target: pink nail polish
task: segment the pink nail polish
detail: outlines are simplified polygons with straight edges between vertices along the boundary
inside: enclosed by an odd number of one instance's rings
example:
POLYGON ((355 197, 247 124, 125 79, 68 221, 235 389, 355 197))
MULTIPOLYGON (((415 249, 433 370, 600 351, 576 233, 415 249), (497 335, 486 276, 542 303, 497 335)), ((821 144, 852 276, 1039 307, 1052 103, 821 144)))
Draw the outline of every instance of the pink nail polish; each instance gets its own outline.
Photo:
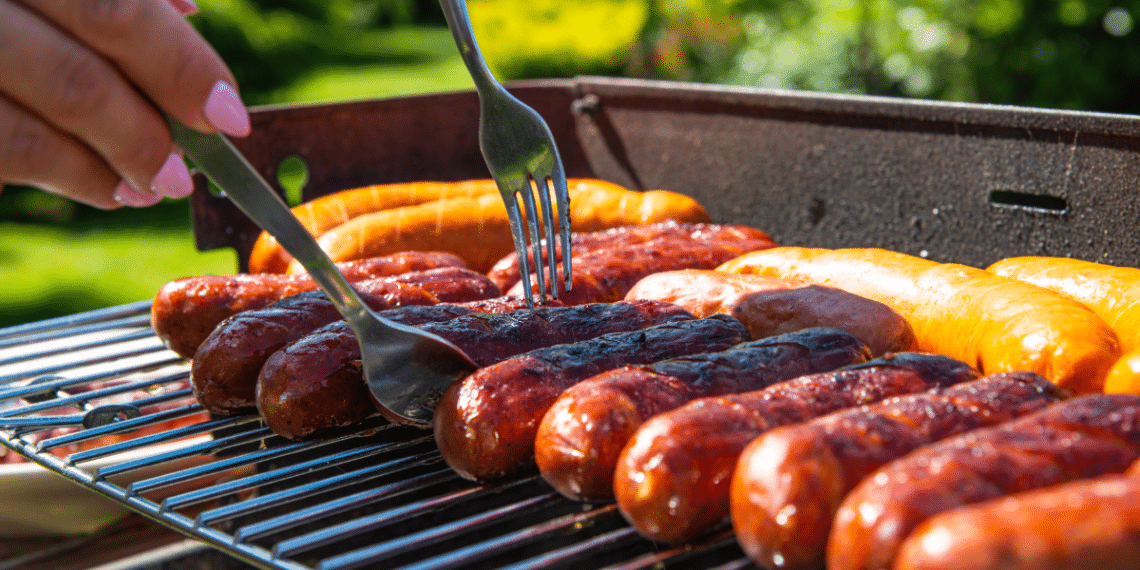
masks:
POLYGON ((187 16, 195 14, 199 11, 199 6, 191 0, 170 0, 170 3, 181 13, 187 16))
POLYGON ((177 153, 172 153, 152 181, 151 190, 158 196, 168 196, 172 198, 181 198, 190 194, 194 187, 185 164, 177 153))
POLYGON ((124 180, 116 188, 113 195, 113 199, 117 202, 125 206, 134 207, 147 207, 158 203, 163 197, 156 194, 149 194, 141 192, 124 180))
POLYGON ((243 137, 249 134, 251 128, 248 113, 233 87, 223 81, 218 81, 212 90, 204 107, 204 115, 212 126, 225 134, 236 137, 243 137))

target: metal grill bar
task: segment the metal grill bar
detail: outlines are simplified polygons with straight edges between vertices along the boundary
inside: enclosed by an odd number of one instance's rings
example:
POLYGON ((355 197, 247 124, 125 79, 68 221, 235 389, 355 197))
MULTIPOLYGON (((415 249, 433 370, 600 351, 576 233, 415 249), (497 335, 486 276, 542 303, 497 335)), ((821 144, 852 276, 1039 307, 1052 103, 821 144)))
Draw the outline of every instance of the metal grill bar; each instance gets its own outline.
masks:
MULTIPOLYGON (((124 400, 145 410, 142 416, 99 428, 57 431, 0 430, 0 444, 95 493, 257 567, 286 570, 346 569, 377 565, 424 569, 501 566, 519 569, 558 566, 578 567, 624 564, 631 568, 677 564, 692 568, 692 548, 661 550, 629 528, 612 505, 591 508, 562 499, 535 476, 480 486, 464 480, 445 466, 430 434, 369 419, 358 431, 323 440, 294 442, 276 436, 255 416, 210 418, 191 397, 188 362, 162 347, 148 327, 149 302, 1 329, 0 364, 0 416, 34 416, 124 400), (95 353, 76 359, 63 345, 95 353)), ((742 555, 733 543, 698 546, 699 552, 724 552, 714 564, 740 562, 742 555)))

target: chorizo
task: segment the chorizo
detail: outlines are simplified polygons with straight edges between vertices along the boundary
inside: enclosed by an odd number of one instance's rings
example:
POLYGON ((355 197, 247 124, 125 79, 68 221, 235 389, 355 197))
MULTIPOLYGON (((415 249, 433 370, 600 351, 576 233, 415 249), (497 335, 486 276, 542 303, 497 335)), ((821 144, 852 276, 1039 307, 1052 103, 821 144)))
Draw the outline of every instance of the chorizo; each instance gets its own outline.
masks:
POLYGON ((914 345, 914 334, 909 323, 899 314, 884 304, 837 289, 793 280, 752 275, 693 269, 654 273, 640 280, 626 295, 626 299, 655 299, 678 304, 700 318, 719 312, 735 317, 748 327, 753 339, 757 339, 811 327, 832 327, 847 331, 866 343, 874 355, 912 350, 914 345))
POLYGON ((552 404, 539 425, 535 439, 535 459, 543 478, 563 495, 574 500, 607 501, 613 499, 613 473, 619 454, 638 427, 649 418, 680 406, 697 398, 755 390, 805 374, 827 371, 867 360, 870 356, 867 346, 850 334, 833 328, 813 328, 740 344, 724 351, 694 355, 641 366, 628 366, 605 372, 568 388, 552 404))
POLYGON ((449 387, 444 393, 435 412, 434 431, 437 444, 446 462, 463 477, 474 480, 497 479, 532 466, 536 430, 543 415, 563 390, 581 381, 604 371, 632 364, 642 364, 692 354, 720 351, 748 339, 747 330, 737 321, 722 314, 706 318, 665 324, 631 332, 610 334, 577 343, 565 344, 530 352, 480 369, 449 387))
MULTIPOLYGON (((269 427, 281 436, 293 439, 311 437, 338 428, 351 425, 377 411, 363 377, 360 361, 360 347, 350 327, 342 320, 323 327, 282 348, 267 358, 259 373, 256 388, 257 408, 269 427)), ((419 328, 448 340, 466 352, 477 365, 485 366, 533 349, 591 338, 610 332, 636 330, 656 324, 693 319, 687 312, 673 304, 646 301, 564 307, 550 306, 495 314, 486 312, 465 315, 443 322, 422 324, 419 328)))
POLYGON ((840 501, 854 486, 874 470, 922 446, 973 429, 996 425, 1041 409, 1060 400, 1065 394, 1040 376, 1028 371, 992 374, 981 379, 908 396, 895 397, 876 404, 838 412, 809 421, 773 429, 752 441, 740 455, 730 486, 730 514, 738 543, 757 565, 792 570, 812 570, 823 567, 828 532, 840 501))
POLYGON ((1106 373, 1121 354, 1117 335, 1090 308, 1045 288, 964 265, 941 263, 887 250, 867 248, 829 250, 797 247, 779 247, 744 255, 721 266, 720 270, 798 279, 838 288, 884 303, 909 320, 916 334, 916 350, 942 354, 976 365, 984 374, 1021 370, 1034 371, 1073 393, 1101 393, 1106 373))
MULTIPOLYGON (((666 221, 653 224, 625 226, 594 232, 576 232, 571 235, 571 247, 573 256, 618 249, 648 242, 669 241, 706 244, 741 245, 742 252, 758 249, 757 245, 775 244, 767 233, 748 226, 732 224, 681 223, 674 221, 666 221)), ((487 274, 505 292, 521 280, 517 253, 512 252, 498 261, 487 274)), ((534 267, 533 249, 528 249, 528 260, 530 267, 534 267)), ((562 251, 556 248, 556 259, 561 261, 562 251)), ((544 245, 542 254, 546 254, 544 245)))
POLYGON ((681 542, 726 523, 729 512, 729 483, 741 451, 752 440, 770 429, 806 420, 841 409, 873 402, 892 396, 911 393, 978 378, 978 372, 966 364, 947 357, 918 353, 903 353, 874 359, 832 372, 803 376, 752 392, 700 399, 650 419, 638 429, 620 454, 614 476, 614 491, 620 511, 643 536, 663 542, 681 542))
MULTIPOLYGON (((321 291, 309 291, 280 300, 267 308, 239 313, 221 322, 200 345, 191 363, 191 379, 195 395, 202 406, 213 413, 227 415, 247 412, 256 408, 256 387, 258 374, 270 354, 324 325, 339 320, 342 315, 321 291)), ((498 293, 498 289, 483 275, 462 268, 443 268, 357 282, 353 286, 367 306, 378 311, 411 305, 429 305, 485 299, 498 293)), ((435 321, 471 312, 470 308, 446 305, 428 312, 384 312, 385 316, 410 324, 407 320, 413 314, 435 321)))
POLYGON ((958 507, 1070 481, 1125 471, 1140 455, 1140 395, 1114 394, 1091 394, 1060 402, 1043 410, 994 427, 978 429, 925 446, 881 468, 858 484, 845 498, 836 513, 828 539, 826 559, 829 570, 879 569, 892 567, 901 542, 924 521, 937 514, 958 507))
POLYGON ((904 541, 894 567, 898 570, 950 570, 961 568, 976 570, 1030 569, 1035 570, 1132 570, 1140 566, 1140 476, 1135 463, 1127 475, 1115 474, 1060 484, 954 509, 929 518, 904 541))
MULTIPOLYGON (((174 280, 161 287, 152 302, 151 319, 152 328, 165 345, 180 356, 191 359, 201 343, 221 321, 239 312, 264 308, 285 297, 318 288, 315 282, 306 275, 250 274, 223 275, 210 275, 187 277, 174 280)), ((336 264, 349 282, 415 271, 446 267, 464 267, 463 262, 453 255, 435 252, 404 252, 386 256, 336 264)))

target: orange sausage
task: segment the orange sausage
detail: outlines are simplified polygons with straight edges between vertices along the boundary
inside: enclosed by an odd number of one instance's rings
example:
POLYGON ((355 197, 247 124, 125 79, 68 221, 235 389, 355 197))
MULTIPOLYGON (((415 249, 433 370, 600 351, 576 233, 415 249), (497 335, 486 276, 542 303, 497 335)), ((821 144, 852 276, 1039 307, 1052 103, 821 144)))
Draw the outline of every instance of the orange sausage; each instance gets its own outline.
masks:
POLYGON ((916 334, 917 350, 942 354, 976 365, 984 374, 1021 370, 1036 372, 1065 389, 1078 393, 1093 393, 1102 391, 1106 374, 1121 353, 1116 335, 1090 308, 1044 288, 963 265, 942 263, 881 249, 844 249, 832 250, 791 247, 781 247, 746 254, 721 266, 720 270, 798 279, 838 288, 884 303, 908 319, 916 334))
MULTIPOLYGON (((473 269, 486 273, 501 258, 514 250, 507 213, 500 196, 490 194, 469 198, 456 198, 363 214, 319 236, 318 242, 335 262, 377 255, 379 251, 425 250, 450 252, 460 257, 473 269)), ((574 232, 588 232, 629 225, 648 224, 672 220, 680 222, 709 222, 708 214, 696 201, 684 195, 661 190, 634 192, 605 182, 578 180, 569 187, 571 225, 574 232)), ((301 267, 294 261, 288 271, 297 272, 301 267)))
MULTIPOLYGON (((377 185, 340 191, 313 200, 293 208, 293 213, 310 233, 317 236, 360 215, 381 210, 424 203, 447 198, 462 197, 468 198, 486 194, 497 194, 497 186, 491 178, 458 182, 423 182, 377 185)), ((293 257, 280 246, 275 238, 266 232, 262 232, 255 243, 249 257, 249 272, 254 273, 284 273, 293 257)))
POLYGON ((800 281, 726 272, 688 269, 656 273, 642 279, 626 294, 626 299, 647 299, 671 302, 702 318, 715 313, 724 313, 738 319, 748 328, 752 338, 757 339, 812 327, 834 327, 852 334, 868 345, 874 355, 912 350, 915 336, 908 322, 888 306, 835 288, 813 285, 800 281))

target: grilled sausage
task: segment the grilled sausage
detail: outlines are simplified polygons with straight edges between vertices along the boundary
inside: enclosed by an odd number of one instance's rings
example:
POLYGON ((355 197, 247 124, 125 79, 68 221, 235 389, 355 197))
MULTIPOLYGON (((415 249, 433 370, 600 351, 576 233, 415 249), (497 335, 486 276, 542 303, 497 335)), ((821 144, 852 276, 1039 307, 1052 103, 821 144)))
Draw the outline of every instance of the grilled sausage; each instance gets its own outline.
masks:
POLYGON ((964 568, 975 570, 1132 570, 1140 566, 1140 464, 1134 464, 1127 475, 1109 475, 1061 484, 954 509, 930 518, 911 534, 902 545, 894 569, 899 570, 949 570, 964 568))
POLYGON ((805 374, 827 371, 867 360, 871 356, 866 346, 851 334, 833 328, 813 328, 745 343, 722 352, 694 355, 637 367, 625 367, 603 373, 569 388, 555 401, 540 423, 535 438, 535 458, 543 478, 563 495, 575 500, 606 501, 613 499, 613 473, 621 451, 640 425, 651 417, 676 408, 697 398, 755 390, 805 374))
POLYGON ((700 399, 649 420, 637 431, 621 453, 614 476, 614 491, 620 510, 642 535, 662 542, 681 542, 726 523, 729 512, 729 482, 738 458, 745 445, 769 429, 806 420, 841 409, 873 402, 892 396, 906 394, 977 378, 978 373, 966 364, 945 357, 918 353, 906 353, 882 357, 836 371, 804 376, 752 392, 700 399))
POLYGON ((531 352, 478 370, 446 390, 435 412, 434 423, 436 441, 446 462, 464 478, 490 481, 532 466, 536 430, 543 415, 563 390, 580 381, 604 371, 632 364, 642 364, 686 355, 723 350, 748 338, 746 328, 732 317, 715 315, 704 319, 664 324, 629 333, 614 333, 578 343, 566 344, 531 352))
POLYGON ((1140 395, 1094 394, 1062 402, 1044 410, 995 427, 979 429, 926 446, 888 464, 861 482, 843 501, 835 517, 827 546, 827 567, 831 570, 876 569, 891 568, 902 541, 926 519, 954 508, 1069 481, 1125 471, 1140 455, 1140 395))
MULTIPOLYGON (((278 434, 291 439, 310 437, 353 424, 377 411, 363 377, 360 361, 360 348, 352 331, 342 320, 323 327, 270 355, 260 371, 256 389, 257 407, 269 427, 278 434)), ((610 332, 635 330, 660 323, 694 319, 687 312, 672 304, 648 301, 569 307, 542 307, 531 310, 518 310, 499 315, 486 313, 465 315, 445 322, 424 324, 420 327, 451 342, 463 350, 478 364, 484 366, 536 348, 591 338, 610 332)))
POLYGON ((916 350, 947 355, 979 366, 984 375, 1004 371, 1030 370, 1074 393, 1101 393, 1106 373, 1120 355, 1117 336, 1100 317, 1084 305, 1043 288, 965 265, 937 262, 887 250, 864 248, 830 250, 795 247, 781 247, 746 254, 721 266, 719 270, 800 279, 841 289, 885 303, 907 318, 916 332, 916 350))
MULTIPOLYGON (((644 243, 667 241, 695 244, 739 245, 742 252, 761 248, 756 245, 767 244, 774 245, 769 235, 749 226, 729 224, 682 223, 670 221, 644 225, 624 226, 596 232, 576 232, 571 235, 572 256, 576 257, 600 251, 610 251, 644 243)), ((498 261, 488 273, 488 277, 505 292, 521 280, 517 253, 512 252, 498 261)), ((533 249, 528 249, 528 260, 530 267, 534 267, 533 249)), ((556 259, 561 261, 562 251, 556 248, 556 259)))
MULTIPOLYGON (((363 214, 324 233, 318 239, 319 245, 336 261, 379 255, 393 251, 416 250, 439 250, 452 252, 462 258, 473 269, 486 272, 501 258, 514 249, 509 220, 502 198, 496 195, 484 195, 467 198, 445 199, 423 204, 389 209, 363 214)), ((705 209, 688 196, 661 190, 641 192, 628 190, 603 181, 582 180, 568 185, 572 229, 576 231, 593 231, 620 226, 674 220, 685 222, 707 222, 709 218, 705 209)), ((290 272, 295 271, 298 266, 295 260, 290 265, 290 272)))
POLYGON ((699 317, 721 312, 735 317, 748 327, 753 338, 757 339, 811 327, 832 327, 847 331, 866 343, 874 355, 911 350, 914 344, 914 333, 909 323, 889 306, 837 289, 791 280, 754 275, 692 269, 654 273, 640 280, 626 295, 626 299, 653 299, 671 302, 680 305, 699 317))
POLYGON ((740 455, 730 488, 731 519, 739 544, 757 565, 788 570, 812 570, 823 567, 827 536, 840 501, 857 484, 876 469, 924 445, 977 428, 995 425, 1039 410, 1058 401, 1065 395, 1050 382, 1029 371, 994 374, 974 381, 912 395, 892 398, 880 403, 830 414, 817 419, 771 430, 751 442, 740 455))
MULTIPOLYGON (((560 294, 559 299, 568 304, 578 304, 592 302, 610 302, 623 299, 632 287, 643 278, 657 272, 691 268, 700 269, 711 269, 746 252, 773 247, 773 243, 766 240, 755 240, 733 243, 704 243, 675 240, 659 240, 619 247, 615 249, 599 250, 574 256, 571 291, 560 294)), ((518 282, 508 292, 513 295, 522 295, 524 283, 518 282)))
MULTIPOLYGON (((183 357, 191 359, 199 346, 220 322, 239 312, 264 308, 281 299, 305 291, 318 289, 316 283, 306 275, 241 274, 223 276, 209 275, 180 278, 164 285, 155 296, 152 307, 151 322, 156 335, 173 351, 183 357)), ((336 264, 350 282, 384 276, 443 267, 464 267, 463 262, 453 255, 435 252, 405 252, 387 256, 336 264)))
MULTIPOLYGON (((314 199, 293 208, 292 212, 310 234, 318 236, 360 215, 381 210, 430 202, 442 199, 460 197, 467 198, 488 194, 498 195, 498 185, 490 178, 455 182, 421 182, 375 185, 344 190, 314 199)), ((248 267, 251 273, 284 273, 293 257, 267 232, 262 232, 249 253, 248 267)))
MULTIPOLYGON (((324 325, 338 320, 342 317, 321 291, 309 291, 280 300, 267 308, 239 313, 223 321, 200 345, 191 364, 191 377, 195 395, 203 407, 214 413, 224 415, 248 412, 256 407, 256 387, 258 374, 270 354, 324 325)), ((428 305, 484 299, 497 293, 498 289, 483 275, 462 268, 443 268, 357 282, 354 287, 368 306, 377 311, 410 305, 428 305)), ((454 318, 478 308, 445 305, 430 311, 384 313, 393 320, 410 324, 454 318), (407 322, 411 315, 418 315, 426 320, 407 322)))

